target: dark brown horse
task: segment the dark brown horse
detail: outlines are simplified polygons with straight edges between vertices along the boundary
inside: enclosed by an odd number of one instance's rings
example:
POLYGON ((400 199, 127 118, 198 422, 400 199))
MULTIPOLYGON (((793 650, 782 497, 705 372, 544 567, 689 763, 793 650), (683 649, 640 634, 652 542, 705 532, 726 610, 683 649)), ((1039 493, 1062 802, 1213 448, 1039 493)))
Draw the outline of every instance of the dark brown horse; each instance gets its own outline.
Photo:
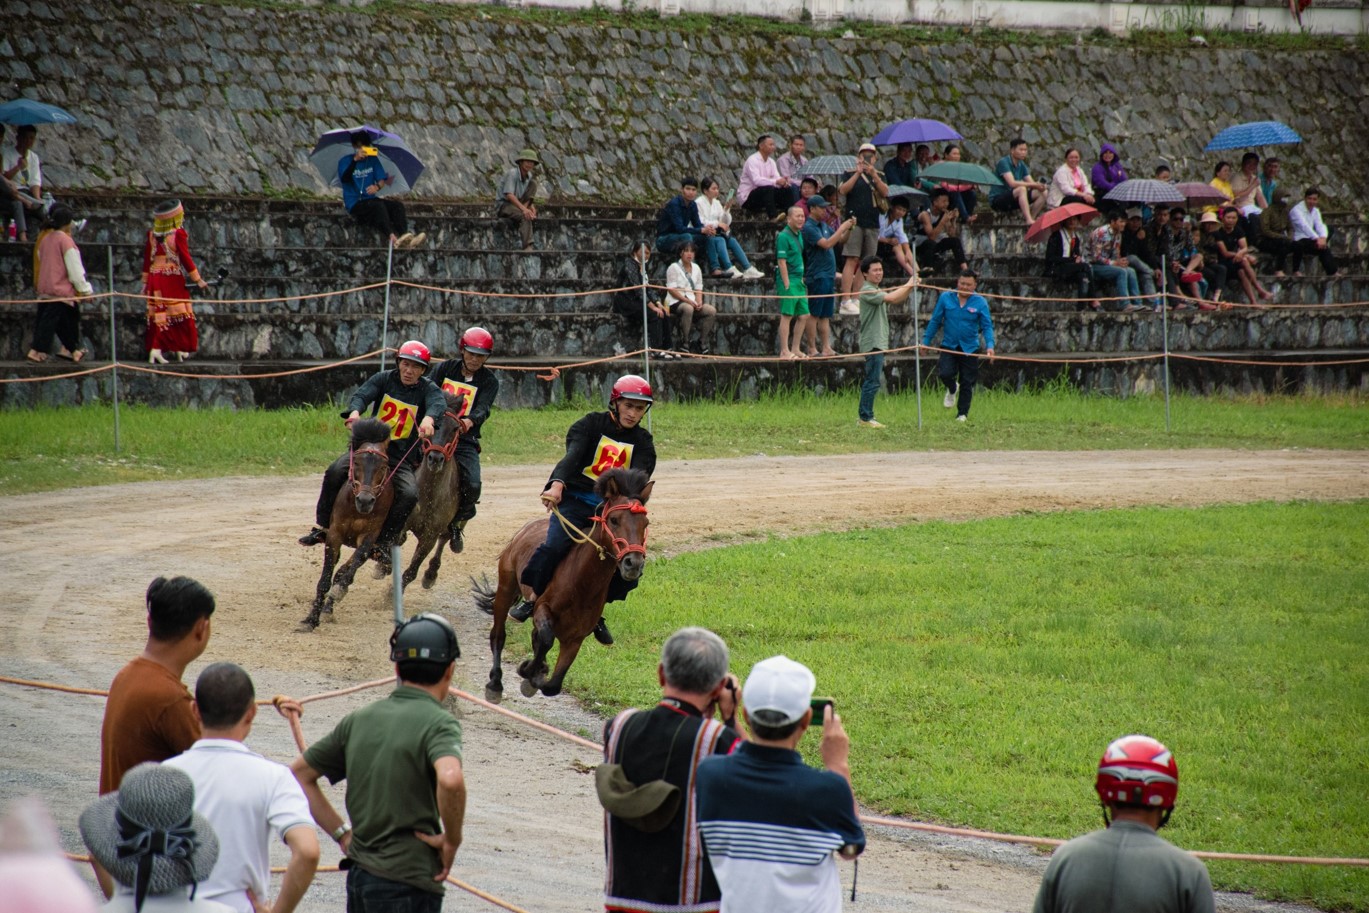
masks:
POLYGON ((387 451, 391 430, 387 424, 376 419, 365 418, 352 423, 350 442, 348 484, 341 489, 334 504, 327 534, 322 571, 311 611, 301 624, 303 630, 311 631, 317 627, 322 613, 327 613, 331 621, 334 606, 346 593, 360 567, 368 558, 380 533, 394 497, 387 451), (334 571, 343 545, 356 549, 352 557, 334 571))
MULTIPOLYGON (((577 531, 571 538, 586 538, 572 548, 537 601, 531 618, 534 655, 519 666, 518 671, 524 679, 520 689, 526 697, 539 691, 548 696, 557 695, 583 641, 600 621, 610 582, 617 570, 626 580, 637 580, 643 572, 648 521, 646 505, 654 483, 641 470, 611 469, 598 478, 595 492, 604 498, 587 535, 577 531), (554 673, 548 678, 546 657, 556 641, 560 644, 554 673)), ((498 556, 498 590, 491 592, 488 583, 472 587, 478 608, 493 614, 490 642, 493 662, 486 688, 486 699, 497 702, 502 696, 502 651, 506 641, 505 618, 520 588, 519 577, 529 558, 546 537, 548 523, 562 521, 554 516, 527 523, 498 556)))

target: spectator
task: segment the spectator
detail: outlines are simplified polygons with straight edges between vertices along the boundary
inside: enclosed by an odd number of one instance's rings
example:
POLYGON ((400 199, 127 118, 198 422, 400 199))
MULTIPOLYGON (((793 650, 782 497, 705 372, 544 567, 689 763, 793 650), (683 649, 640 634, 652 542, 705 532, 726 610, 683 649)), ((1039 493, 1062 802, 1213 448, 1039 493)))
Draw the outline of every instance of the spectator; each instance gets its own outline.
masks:
MULTIPOLYGON (((1227 205, 1234 199, 1234 190, 1230 181, 1232 168, 1229 162, 1221 161, 1215 166, 1213 177, 1209 183, 1225 196, 1227 205)), ((1217 212, 1218 205, 1204 206, 1204 212, 1217 212)))
POLYGON ((1116 148, 1111 143, 1102 143, 1098 160, 1091 169, 1092 187, 1099 198, 1103 197, 1115 187, 1128 179, 1127 171, 1121 166, 1116 148))
POLYGON ((770 134, 762 134, 757 141, 757 151, 746 159, 742 171, 736 196, 744 210, 763 214, 766 218, 777 219, 785 211, 791 197, 789 179, 780 174, 774 157, 775 141, 770 134))
POLYGON ((1319 208, 1320 190, 1316 187, 1308 187, 1305 192, 1304 200, 1292 208, 1289 213, 1294 248, 1292 264, 1295 276, 1300 276, 1303 256, 1316 256, 1320 261, 1323 271, 1329 279, 1336 277, 1339 271, 1336 261, 1330 250, 1329 243, 1330 231, 1323 221, 1319 208))
POLYGON ((1203 261, 1202 272, 1205 280, 1208 284, 1210 300, 1222 307, 1228 307, 1221 299, 1228 280, 1227 267, 1221 258, 1216 239, 1216 232, 1221 229, 1221 221, 1216 212, 1205 212, 1200 218, 1195 236, 1195 240, 1203 261))
POLYGON ((416 247, 427 239, 425 233, 416 234, 408 230, 405 208, 399 200, 379 197, 380 191, 394 183, 394 176, 387 174, 368 131, 358 130, 351 135, 352 153, 341 157, 338 164, 338 178, 342 189, 345 208, 359 224, 370 226, 387 238, 388 243, 397 249, 416 247))
POLYGON ((874 400, 882 384, 885 352, 890 346, 889 305, 900 305, 905 303, 917 280, 913 274, 904 285, 887 292, 879 288, 884 276, 884 266, 878 257, 868 257, 860 264, 863 282, 860 292, 859 339, 860 351, 866 353, 863 379, 858 406, 858 426, 878 429, 886 426, 875 419, 874 400))
MULTIPOLYGON (((641 328, 644 320, 642 286, 645 277, 649 277, 650 244, 644 240, 637 240, 629 251, 629 255, 620 267, 616 283, 621 290, 613 294, 613 311, 624 318, 629 327, 641 328)), ((672 320, 659 292, 652 288, 646 288, 645 312, 647 344, 663 358, 673 358, 671 338, 672 320)), ((633 349, 640 340, 640 336, 633 336, 628 347, 633 349)))
POLYGON ((914 144, 905 142, 897 145, 895 155, 886 161, 884 168, 884 176, 887 185, 899 185, 911 187, 915 187, 918 173, 918 166, 914 159, 914 144))
POLYGON ((537 153, 533 148, 523 148, 514 159, 514 167, 506 172, 498 187, 496 217, 512 221, 519 231, 523 252, 534 250, 532 237, 533 223, 538 217, 535 201, 538 188, 535 172, 540 163, 537 153))
POLYGON ((1071 147, 1067 150, 1064 163, 1055 171, 1046 195, 1046 208, 1051 209, 1069 203, 1083 203, 1093 207, 1096 201, 1093 188, 1088 177, 1080 166, 1081 154, 1078 148, 1071 147))
POLYGON ((435 370, 431 380, 444 392, 465 396, 458 425, 460 435, 453 457, 459 469, 458 509, 451 521, 449 547, 454 554, 464 551, 464 530, 476 513, 482 490, 480 455, 480 436, 498 393, 499 379, 485 365, 493 350, 493 335, 483 327, 472 326, 463 333, 459 345, 458 358, 444 360, 435 370))
POLYGON ((688 350, 690 337, 695 317, 699 319, 699 341, 696 351, 701 354, 711 354, 717 312, 716 307, 705 300, 702 271, 695 261, 697 250, 693 242, 688 242, 680 249, 679 260, 668 268, 666 276, 666 303, 670 309, 678 326, 677 340, 681 350, 688 350))
POLYGON ((788 150, 776 159, 776 167, 781 177, 787 180, 790 194, 788 201, 789 206, 796 203, 799 198, 799 188, 804 168, 808 162, 808 158, 805 154, 806 148, 806 141, 803 135, 795 135, 789 138, 788 150))
POLYGON ((1127 259, 1121 256, 1120 244, 1122 231, 1126 221, 1125 213, 1120 209, 1111 209, 1106 216, 1106 222, 1091 234, 1088 254, 1086 258, 1090 263, 1095 288, 1099 283, 1110 281, 1114 283, 1120 309, 1124 312, 1131 312, 1143 309, 1139 298, 1140 292, 1136 270, 1131 267, 1127 259))
POLYGON ((788 211, 786 227, 777 234, 776 245, 777 270, 776 275, 776 293, 779 298, 780 313, 779 328, 780 358, 790 360, 804 357, 800 347, 800 342, 809 318, 808 293, 804 278, 805 272, 802 230, 806 221, 801 207, 795 206, 788 211), (790 332, 791 321, 793 321, 792 342, 790 332))
POLYGON ((40 300, 37 305, 33 341, 25 357, 32 362, 45 362, 50 355, 53 336, 57 337, 60 347, 56 353, 57 357, 80 363, 86 355, 81 343, 78 298, 93 295, 93 288, 86 278, 80 251, 72 237, 75 219, 71 209, 63 204, 55 204, 48 215, 47 228, 41 233, 35 246, 34 261, 34 285, 40 300))
MULTIPOLYGON (((28 241, 26 213, 17 188, 4 172, 0 169, 0 213, 8 213, 8 215, 0 215, 0 231, 7 230, 8 241, 28 241)), ((4 124, 0 124, 0 149, 3 149, 6 128, 4 124)))
POLYGON ((1280 185, 1278 180, 1281 167, 1281 163, 1278 158, 1272 157, 1265 160, 1260 181, 1261 192, 1266 200, 1272 202, 1274 198, 1275 189, 1280 185))
POLYGON ((843 175, 837 191, 845 198, 848 214, 855 217, 856 223, 843 247, 842 253, 845 259, 842 276, 842 297, 844 301, 854 301, 854 292, 857 286, 855 274, 858 264, 866 257, 876 254, 878 247, 879 217, 888 196, 888 186, 874 163, 877 151, 873 144, 865 143, 859 148, 855 170, 843 175))
POLYGON ((807 767, 796 749, 815 715, 810 704, 816 682, 810 669, 784 656, 775 656, 756 664, 746 682, 741 702, 752 737, 728 757, 707 759, 698 767, 698 825, 723 894, 721 913, 836 911, 841 907, 841 886, 833 852, 851 859, 864 850, 865 836, 858 819, 850 785, 849 740, 830 703, 824 709, 821 750, 825 771, 807 767))
POLYGON ((896 262, 904 271, 904 275, 911 276, 916 274, 911 247, 904 226, 904 221, 910 208, 909 200, 905 197, 894 197, 889 202, 888 212, 879 214, 879 226, 877 238, 878 254, 886 263, 890 261, 896 262))
MULTIPOLYGON (((763 273, 756 269, 730 230, 732 218, 730 210, 731 198, 726 203, 719 201, 720 186, 714 177, 705 177, 702 182, 703 195, 695 201, 704 232, 711 230, 713 234, 705 237, 710 275, 718 279, 728 274, 733 279, 759 279, 764 277, 763 273)), ((805 179, 808 184, 812 179, 805 179)))
POLYGON ((129 770, 116 793, 102 796, 81 812, 78 830, 95 863, 131 892, 121 893, 101 909, 116 913, 233 913, 233 907, 195 896, 195 887, 209 878, 221 850, 215 830, 204 816, 194 811, 195 789, 187 773, 165 764, 143 763, 129 770), (188 898, 185 887, 192 888, 188 898))
MULTIPOLYGON (((819 193, 817 179, 810 177, 805 177, 800 181, 799 198, 796 204, 802 207, 805 213, 806 218, 809 214, 809 199, 813 196, 819 193)), ((831 199, 824 196, 825 199, 831 199)))
POLYGON ((1173 183, 1172 168, 1169 163, 1162 160, 1157 165, 1154 170, 1153 179, 1167 183, 1173 183))
POLYGON ((1272 200, 1255 221, 1258 232, 1255 243, 1256 249, 1271 255, 1274 268, 1273 277, 1282 279, 1286 274, 1288 256, 1294 252, 1294 247, 1291 237, 1291 223, 1287 188, 1275 187, 1272 200))
POLYGON ((159 205, 154 212, 154 225, 147 235, 143 253, 142 280, 144 293, 147 297, 147 317, 145 340, 149 363, 167 364, 163 349, 183 360, 198 350, 198 332, 186 279, 195 282, 201 290, 209 288, 190 256, 187 232, 183 226, 184 210, 180 200, 170 200, 159 205))
POLYGON ((1163 275, 1159 274, 1160 260, 1153 253, 1148 232, 1144 225, 1141 208, 1137 206, 1126 209, 1126 223, 1123 229, 1119 249, 1122 257, 1137 274, 1139 288, 1143 294, 1150 296, 1153 309, 1158 313, 1163 305, 1159 293, 1163 287, 1163 275), (1157 290, 1157 273, 1160 277, 1157 290))
POLYGON ((50 814, 42 802, 32 797, 14 801, 0 820, 0 911, 7 913, 96 913, 97 906, 89 889, 63 854, 60 836, 50 814))
POLYGON ((292 913, 312 882, 319 860, 319 845, 307 800, 289 768, 253 753, 245 744, 256 716, 255 691, 251 678, 240 666, 222 661, 206 668, 197 679, 194 707, 203 734, 188 751, 165 761, 164 765, 182 770, 194 781, 195 810, 212 824, 220 843, 219 858, 209 876, 203 880, 198 893, 208 900, 218 901, 242 913, 292 913), (275 904, 267 903, 270 881, 270 843, 273 837, 283 839, 291 854, 275 904))
POLYGON ((1221 225, 1214 233, 1214 239, 1221 262, 1227 267, 1228 282, 1233 278, 1239 282, 1250 304, 1271 300, 1274 295, 1259 283, 1254 267, 1255 255, 1250 251, 1245 232, 1240 223, 1240 212, 1234 205, 1224 207, 1220 215, 1221 225))
POLYGON ((15 145, 0 152, 0 169, 5 180, 12 188, 19 204, 18 210, 11 206, 11 211, 15 219, 17 233, 26 240, 28 221, 41 220, 52 200, 44 197, 40 157, 32 150, 36 140, 36 125, 22 125, 17 127, 15 145))
POLYGON ((950 208, 950 194, 941 187, 932 192, 930 208, 918 214, 916 224, 917 263, 924 273, 936 271, 937 261, 948 255, 958 270, 963 271, 969 268, 966 255, 958 235, 960 227, 958 211, 950 208))
POLYGON ((1002 212, 1020 211, 1026 221, 1031 224, 1045 206, 1047 186, 1032 178, 1027 161, 1028 146, 1025 139, 1018 137, 1011 141, 1008 155, 1000 159, 993 170, 1004 184, 992 188, 990 194, 990 205, 995 211, 1002 212))
POLYGON ((938 374, 948 390, 943 401, 944 408, 957 408, 956 422, 966 422, 980 365, 979 342, 982 333, 985 353, 991 361, 995 353, 995 336, 987 299, 975 293, 978 276, 972 271, 966 270, 961 273, 956 290, 941 292, 924 333, 922 345, 929 348, 939 329, 944 328, 941 349, 938 358, 938 374))
POLYGON ((1203 272, 1204 258, 1200 251, 1194 226, 1188 224, 1185 211, 1180 208, 1170 210, 1169 279, 1171 284, 1178 287, 1188 300, 1180 299, 1174 306, 1175 310, 1187 309, 1190 301, 1201 310, 1214 310, 1216 305, 1207 301, 1209 287, 1203 272))
POLYGON ((1167 204, 1159 204, 1153 209, 1150 220, 1146 222, 1144 236, 1140 241, 1143 251, 1141 255, 1147 264, 1152 265, 1157 293, 1163 297, 1167 294, 1171 285, 1172 275, 1165 268, 1165 262, 1174 237, 1170 224, 1171 215, 1167 204))
POLYGON ((807 355, 833 356, 839 354, 832 348, 830 322, 835 313, 836 302, 835 289, 836 266, 835 249, 843 243, 855 224, 854 218, 850 218, 835 230, 824 219, 829 204, 824 197, 815 195, 809 198, 809 214, 802 229, 803 244, 804 280, 807 287, 810 319, 807 323, 807 355))
MULTIPOLYGON (((932 152, 928 144, 917 144, 914 156, 918 175, 940 160, 932 152)), ((924 180, 920 180, 913 186, 928 191, 935 187, 934 183, 924 180)))
POLYGON ((1043 276, 1067 283, 1074 283, 1080 310, 1089 305, 1097 311, 1102 305, 1095 300, 1086 305, 1092 297, 1092 271, 1084 259, 1082 242, 1078 235, 1079 217, 1070 217, 1062 222, 1054 233, 1047 239, 1043 276))
MULTIPOLYGON (((942 182, 939 186, 950 194, 950 201, 959 213, 960 224, 973 224, 978 218, 974 213, 977 203, 977 195, 973 184, 963 184, 948 182, 942 182)), ((943 157, 945 161, 959 163, 962 159, 962 151, 960 145, 951 144, 945 147, 943 157)))
POLYGON ((1095 788, 1103 807, 1105 828, 1067 842, 1053 853, 1034 902, 1033 913, 1062 913, 1106 908, 1161 913, 1213 913, 1215 900, 1207 871, 1203 863, 1157 836, 1156 831, 1168 822, 1176 801, 1179 782, 1178 770, 1173 755, 1164 745, 1144 735, 1130 735, 1110 743, 1099 762, 1095 788))
POLYGON ((698 194, 698 180, 688 176, 681 179, 680 193, 670 199, 658 213, 656 247, 659 252, 667 256, 676 255, 686 243, 693 243, 696 247, 702 247, 706 236, 711 237, 716 233, 712 228, 705 231, 696 202, 698 194))
POLYGON ((728 672, 728 650, 720 637, 704 628, 688 627, 673 633, 663 646, 657 672, 663 698, 650 710, 625 709, 604 726, 604 764, 596 775, 596 785, 605 810, 605 845, 607 861, 604 907, 612 913, 632 913, 643 910, 714 913, 720 909, 721 891, 699 837, 696 814, 696 774, 703 758, 732 753, 742 742, 735 720, 740 695, 737 679, 728 672))
POLYGON ((839 228, 843 220, 842 210, 836 184, 825 184, 818 193, 827 201, 827 206, 824 220, 835 231, 839 228))
POLYGON ((454 629, 442 616, 424 612, 399 625, 389 641, 398 684, 388 697, 349 713, 330 733, 315 743, 290 765, 305 794, 315 823, 333 837, 352 866, 347 871, 347 910, 365 912, 371 910, 440 911, 445 881, 462 840, 467 791, 462 770, 462 727, 442 705, 449 692, 459 649, 454 629), (336 810, 318 784, 323 776, 334 784, 346 780, 346 808, 352 819, 349 824, 336 810))
POLYGON ((1260 157, 1257 153, 1249 152, 1242 157, 1241 170, 1231 178, 1233 202, 1243 217, 1256 216, 1268 205, 1268 198, 1263 194, 1259 172, 1260 157))

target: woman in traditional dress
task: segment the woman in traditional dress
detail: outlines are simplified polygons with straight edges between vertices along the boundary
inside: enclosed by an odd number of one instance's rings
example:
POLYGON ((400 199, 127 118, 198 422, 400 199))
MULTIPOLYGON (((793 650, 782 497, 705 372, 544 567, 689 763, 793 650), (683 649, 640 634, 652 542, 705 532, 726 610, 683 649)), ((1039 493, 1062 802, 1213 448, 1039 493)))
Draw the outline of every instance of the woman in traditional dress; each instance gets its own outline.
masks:
POLYGON ((206 290, 208 284, 201 276, 190 256, 187 231, 183 228, 184 211, 179 199, 161 203, 154 211, 154 228, 147 234, 142 273, 147 304, 146 345, 149 363, 168 363, 162 352, 173 353, 181 360, 198 350, 198 335, 186 279, 206 290))

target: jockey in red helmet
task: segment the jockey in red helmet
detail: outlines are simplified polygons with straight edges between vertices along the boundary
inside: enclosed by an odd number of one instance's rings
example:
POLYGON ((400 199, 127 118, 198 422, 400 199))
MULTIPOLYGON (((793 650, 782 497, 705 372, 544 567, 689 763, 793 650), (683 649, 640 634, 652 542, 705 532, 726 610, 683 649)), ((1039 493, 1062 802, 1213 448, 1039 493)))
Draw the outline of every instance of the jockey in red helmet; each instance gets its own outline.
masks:
MULTIPOLYGON (((441 390, 425 376, 431 360, 430 349, 419 340, 410 340, 400 346, 396 354, 397 367, 374 374, 353 393, 347 408, 340 413, 349 428, 369 407, 373 414, 392 428, 388 454, 392 469, 393 501, 376 545, 378 549, 386 549, 397 540, 417 500, 417 490, 414 471, 422 455, 417 439, 431 437, 435 429, 435 420, 444 413, 446 406, 441 390)), ((326 470, 316 511, 316 527, 298 541, 303 545, 315 545, 324 541, 338 495, 346 483, 349 472, 349 454, 345 453, 326 470)))
POLYGON ((498 381, 493 372, 484 366, 493 349, 493 336, 482 327, 470 327, 461 336, 458 358, 444 360, 433 372, 432 379, 442 390, 457 394, 466 394, 460 418, 461 434, 454 456, 460 470, 459 507, 451 522, 450 548, 459 554, 464 548, 464 528, 475 515, 481 491, 480 440, 481 428, 488 417, 498 391, 498 381))
MULTIPOLYGON (((625 375, 615 382, 610 393, 608 410, 591 412, 573 424, 566 435, 566 453, 553 470, 541 496, 548 509, 555 505, 568 522, 586 530, 601 502, 593 487, 601 474, 612 467, 638 469, 652 475, 657 460, 652 434, 640 425, 653 401, 652 388, 640 375, 625 375)), ((559 522, 549 522, 546 540, 531 556, 521 575, 522 601, 511 607, 509 615, 519 621, 527 621, 535 602, 551 580, 560 562, 574 545, 559 522)), ((606 602, 624 600, 637 581, 626 581, 616 574, 609 586, 606 602)), ((602 617, 594 632, 595 638, 606 645, 614 642, 602 617)))

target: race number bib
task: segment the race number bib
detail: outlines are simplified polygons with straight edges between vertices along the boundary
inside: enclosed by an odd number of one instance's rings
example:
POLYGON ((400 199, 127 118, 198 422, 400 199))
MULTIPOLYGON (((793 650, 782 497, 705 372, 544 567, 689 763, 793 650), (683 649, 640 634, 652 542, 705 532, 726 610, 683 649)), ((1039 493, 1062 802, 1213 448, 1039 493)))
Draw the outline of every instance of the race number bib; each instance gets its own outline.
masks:
POLYGON ((464 418, 469 414, 477 391, 476 386, 448 378, 443 380, 441 386, 443 391, 456 395, 464 395, 463 404, 457 417, 464 418))
POLYGON ((381 400, 377 417, 391 428, 390 440, 402 440, 409 436, 413 428, 416 412, 413 406, 393 398, 387 394, 381 400))
POLYGON ((584 475, 591 479, 596 480, 606 471, 615 468, 630 468, 633 445, 616 442, 606 436, 601 436, 592 461, 583 471, 584 475))

